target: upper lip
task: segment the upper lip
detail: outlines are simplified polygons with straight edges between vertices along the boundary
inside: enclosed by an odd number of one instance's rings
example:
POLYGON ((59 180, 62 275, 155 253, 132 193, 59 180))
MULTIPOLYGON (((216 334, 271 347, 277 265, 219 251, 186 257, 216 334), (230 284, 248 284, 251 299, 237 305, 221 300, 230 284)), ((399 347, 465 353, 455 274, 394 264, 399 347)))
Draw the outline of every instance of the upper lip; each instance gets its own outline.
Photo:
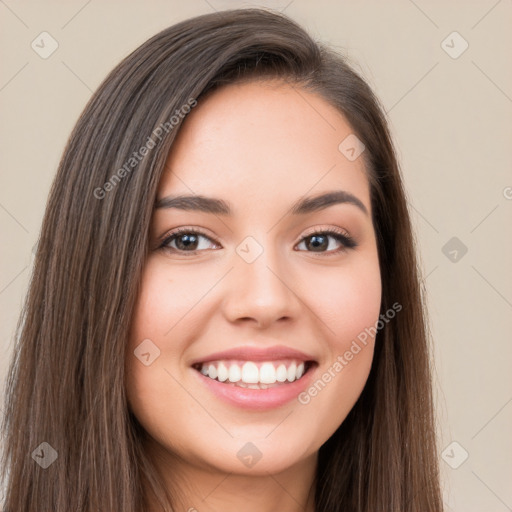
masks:
POLYGON ((315 361, 314 357, 303 352, 281 345, 276 345, 268 348, 244 346, 210 354, 192 361, 191 365, 219 360, 227 360, 231 359, 251 361, 269 361, 283 359, 294 359, 302 361, 315 361))

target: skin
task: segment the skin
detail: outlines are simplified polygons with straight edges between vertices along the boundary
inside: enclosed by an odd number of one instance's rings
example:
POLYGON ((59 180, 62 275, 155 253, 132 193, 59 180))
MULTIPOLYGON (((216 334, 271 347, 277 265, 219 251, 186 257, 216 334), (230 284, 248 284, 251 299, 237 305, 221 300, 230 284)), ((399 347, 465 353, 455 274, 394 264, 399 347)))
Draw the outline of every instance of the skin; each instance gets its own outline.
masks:
POLYGON ((371 217, 370 189, 362 157, 350 162, 337 147, 353 131, 343 115, 320 96, 275 80, 226 85, 198 104, 187 117, 170 154, 157 199, 173 194, 200 195, 228 200, 233 210, 232 216, 174 209, 156 209, 151 227, 151 247, 145 266, 126 355, 127 391, 130 408, 150 436, 145 446, 171 488, 176 485, 183 495, 181 510, 237 512, 314 511, 314 482, 318 450, 346 418, 366 384, 373 356, 374 339, 369 337, 367 345, 305 406, 295 399, 281 407, 253 412, 222 402, 200 383, 190 365, 193 359, 241 345, 268 347, 279 343, 312 354, 318 362, 317 379, 329 369, 364 329, 375 325, 380 315, 381 285, 376 239, 371 217), (336 204, 319 211, 298 216, 287 213, 293 203, 303 197, 340 189, 352 193, 365 205, 368 215, 352 204, 336 204), (159 248, 159 240, 178 227, 196 228, 206 232, 195 254, 176 249, 179 239, 171 243, 175 251, 159 248), (335 252, 344 246, 331 237, 320 253, 311 248, 304 236, 337 227, 354 238, 358 247, 335 252), (250 265, 235 250, 248 235, 261 245, 263 253, 250 265), (144 339, 151 339, 161 354, 147 367, 133 353, 144 339), (257 446, 263 457, 251 468, 242 464, 236 454, 248 441, 257 446))

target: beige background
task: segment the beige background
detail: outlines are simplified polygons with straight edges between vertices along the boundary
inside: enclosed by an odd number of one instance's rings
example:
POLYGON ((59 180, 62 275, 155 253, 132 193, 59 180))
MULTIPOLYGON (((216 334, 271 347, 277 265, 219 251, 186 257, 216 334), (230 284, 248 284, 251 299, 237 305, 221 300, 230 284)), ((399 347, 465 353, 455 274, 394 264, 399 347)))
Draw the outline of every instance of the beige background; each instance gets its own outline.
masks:
MULTIPOLYGON (((512 70, 510 60, 512 44, 512 0, 470 2, 410 0, 383 2, 276 0, 251 5, 265 5, 285 12, 308 28, 313 35, 343 51, 374 88, 386 108, 399 153, 416 229, 428 293, 435 352, 437 406, 444 494, 447 511, 503 512, 512 510, 512 380, 511 376, 512 346, 512 240, 511 231, 512 197, 512 70), (443 248, 452 237, 457 237, 459 246, 443 248), (470 46, 457 58, 451 58, 463 49, 465 40, 470 46), (468 248, 463 256, 460 243, 468 248)), ((182 19, 216 10, 249 5, 245 2, 221 0, 165 1, 88 1, 48 2, 0 0, 1 68, 0 76, 1 152, 0 225, 2 241, 0 282, 1 386, 13 348, 13 331, 28 284, 32 257, 49 189, 68 135, 92 91, 119 60, 158 31, 182 19), (40 57, 30 45, 45 30, 58 42, 58 48, 47 60, 40 57)))

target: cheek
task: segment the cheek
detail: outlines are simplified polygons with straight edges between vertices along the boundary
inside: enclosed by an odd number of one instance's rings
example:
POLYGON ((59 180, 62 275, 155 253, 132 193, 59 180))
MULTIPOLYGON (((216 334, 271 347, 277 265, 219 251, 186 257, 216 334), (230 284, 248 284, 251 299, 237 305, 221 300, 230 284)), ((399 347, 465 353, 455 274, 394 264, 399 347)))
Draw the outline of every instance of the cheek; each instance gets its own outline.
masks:
POLYGON ((378 319, 381 305, 381 280, 378 260, 372 257, 365 261, 361 259, 354 265, 349 265, 342 267, 337 271, 323 274, 317 273, 315 280, 314 295, 310 295, 311 306, 325 325, 328 337, 331 341, 331 348, 341 350, 367 328, 374 325, 378 319))
MULTIPOLYGON (((170 272, 165 265, 148 261, 145 268, 139 296, 134 313, 132 328, 126 356, 127 372, 126 388, 130 408, 144 428, 161 444, 171 451, 187 457, 207 458, 212 463, 221 465, 230 460, 222 452, 231 453, 234 447, 219 441, 218 426, 205 411, 177 381, 171 377, 167 370, 180 379, 179 362, 190 341, 201 336, 201 321, 212 312, 208 300, 200 301, 206 291, 217 282, 212 276, 211 268, 195 269, 193 280, 190 273, 177 271, 170 272), (160 356, 149 366, 144 366, 132 353, 144 339, 152 339, 160 348, 160 356), (184 411, 177 415, 171 411, 184 411)), ((304 264, 289 270, 294 273, 292 281, 304 306, 303 315, 297 317, 298 326, 317 336, 322 355, 322 371, 311 385, 293 404, 293 423, 285 423, 270 438, 268 425, 242 423, 231 427, 252 438, 264 435, 260 441, 262 451, 266 450, 277 453, 276 464, 280 463, 292 454, 313 452, 331 436, 347 416, 364 387, 372 361, 373 347, 370 343, 349 361, 344 356, 350 349, 353 340, 367 327, 375 324, 379 314, 381 295, 379 266, 376 257, 358 255, 337 268, 317 265, 312 270, 304 264)), ((210 405, 206 408, 215 412, 214 416, 229 425, 236 419, 229 415, 223 416, 225 409, 220 406, 216 412, 210 405)))
POLYGON ((158 340, 163 356, 170 360, 175 359, 182 351, 186 338, 193 338, 195 323, 191 321, 195 312, 202 306, 200 302, 205 293, 215 282, 212 278, 211 268, 195 269, 193 275, 185 270, 177 268, 170 269, 164 264, 155 259, 147 262, 142 278, 141 288, 134 313, 131 335, 131 343, 135 344, 147 338, 158 340))
POLYGON ((162 390, 173 391, 173 381, 165 370, 172 367, 172 362, 178 360, 181 349, 180 338, 176 334, 180 327, 180 320, 191 308, 195 298, 190 292, 190 287, 182 286, 171 278, 150 260, 147 263, 143 273, 139 295, 135 306, 130 334, 125 353, 126 389, 130 404, 138 413, 142 410, 151 415, 158 414, 158 410, 162 403, 162 390), (170 293, 170 289, 176 290, 176 293, 170 293), (146 358, 143 354, 150 354, 146 358))
POLYGON ((339 268, 336 273, 323 274, 318 273, 316 277, 316 293, 310 296, 311 305, 321 321, 318 325, 320 330, 319 335, 326 348, 326 357, 322 362, 322 368, 313 384, 299 396, 298 400, 311 415, 313 410, 319 419, 316 437, 325 439, 331 436, 344 420, 356 402, 366 384, 373 360, 375 334, 372 330, 379 318, 381 299, 381 278, 377 257, 372 255, 367 259, 359 258, 356 263, 339 268))

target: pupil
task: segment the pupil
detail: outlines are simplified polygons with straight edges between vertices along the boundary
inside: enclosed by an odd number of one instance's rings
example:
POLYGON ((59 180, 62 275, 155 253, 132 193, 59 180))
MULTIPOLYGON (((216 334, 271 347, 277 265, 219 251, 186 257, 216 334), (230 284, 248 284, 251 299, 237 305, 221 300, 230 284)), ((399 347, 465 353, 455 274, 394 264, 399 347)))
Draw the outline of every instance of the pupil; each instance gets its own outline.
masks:
POLYGON ((323 248, 327 248, 327 243, 326 245, 327 237, 320 235, 314 235, 310 237, 310 241, 311 240, 310 244, 314 249, 323 248))
POLYGON ((197 237, 194 235, 189 235, 185 234, 178 237, 177 241, 177 245, 179 249, 187 248, 191 248, 191 245, 195 247, 192 248, 195 249, 197 244, 197 237), (182 245, 182 247, 179 246, 182 245))

